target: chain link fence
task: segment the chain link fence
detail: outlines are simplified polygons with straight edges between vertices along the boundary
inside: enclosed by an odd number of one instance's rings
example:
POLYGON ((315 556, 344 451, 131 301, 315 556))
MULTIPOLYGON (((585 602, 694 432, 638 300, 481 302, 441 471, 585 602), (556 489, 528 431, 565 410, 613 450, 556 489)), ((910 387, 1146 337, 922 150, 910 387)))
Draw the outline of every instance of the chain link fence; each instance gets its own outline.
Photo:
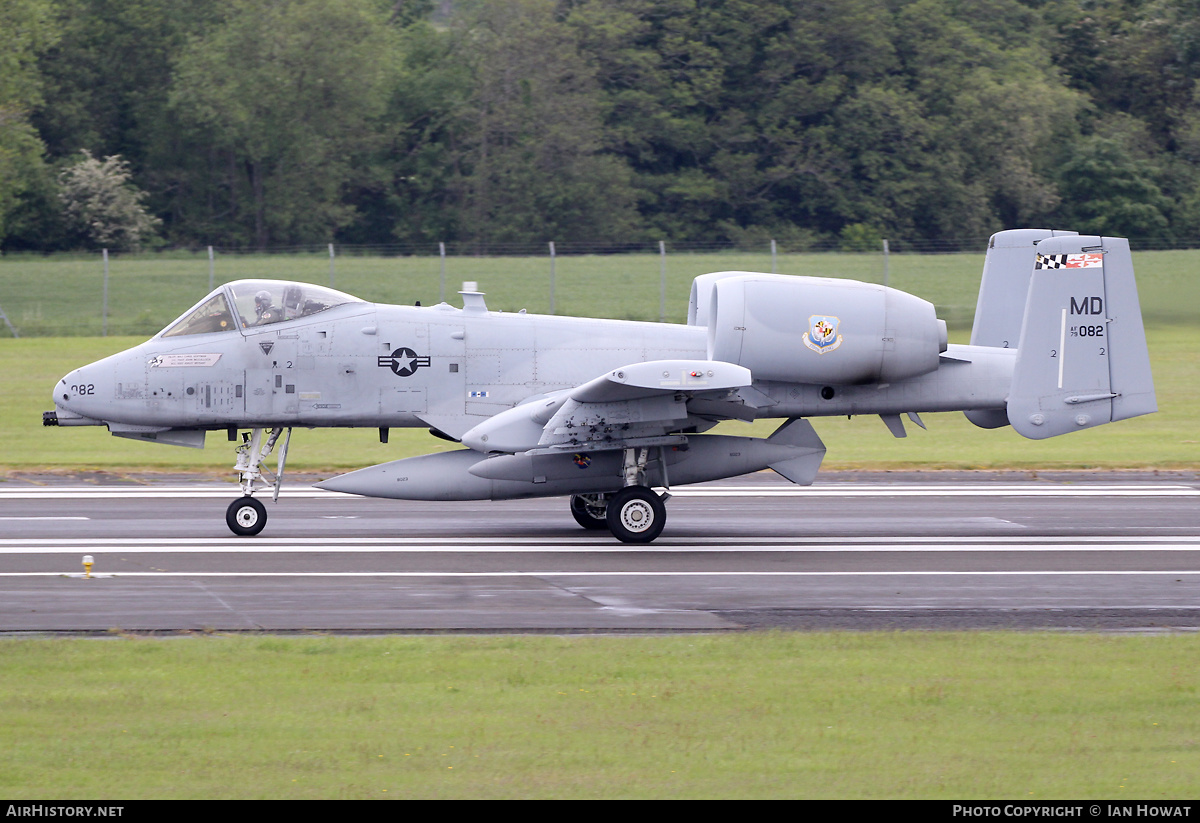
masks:
MULTIPOLYGON (((713 243, 594 244, 556 241, 543 244, 497 244, 447 243, 430 246, 308 246, 259 249, 215 247, 130 254, 109 253, 12 254, 0 257, 0 315, 5 323, 0 336, 151 336, 183 313, 219 284, 241 279, 295 280, 329 286, 373 302, 428 305, 443 301, 459 306, 458 292, 464 282, 477 283, 490 309, 685 323, 691 282, 696 275, 718 271, 750 271, 846 278, 889 285, 930 300, 953 330, 969 328, 974 312, 987 237, 958 243, 927 244, 883 241, 876 250, 853 252, 830 248, 789 248, 770 240, 752 247, 713 243)), ((1154 311, 1182 320, 1188 319, 1177 296, 1196 290, 1191 259, 1200 262, 1200 253, 1177 251, 1145 252, 1149 267, 1137 262, 1140 285, 1149 284, 1154 311)))

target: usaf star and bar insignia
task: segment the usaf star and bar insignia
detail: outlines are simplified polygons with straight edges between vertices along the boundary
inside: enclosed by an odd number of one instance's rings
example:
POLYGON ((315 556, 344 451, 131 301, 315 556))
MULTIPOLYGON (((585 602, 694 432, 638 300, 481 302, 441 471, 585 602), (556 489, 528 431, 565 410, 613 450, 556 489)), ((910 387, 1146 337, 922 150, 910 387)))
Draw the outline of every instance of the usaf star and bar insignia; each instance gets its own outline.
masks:
POLYGON ((411 349, 404 346, 395 350, 389 356, 379 356, 377 360, 377 366, 383 368, 390 368, 394 374, 400 377, 408 377, 415 373, 419 368, 430 366, 431 361, 429 356, 419 356, 411 349))

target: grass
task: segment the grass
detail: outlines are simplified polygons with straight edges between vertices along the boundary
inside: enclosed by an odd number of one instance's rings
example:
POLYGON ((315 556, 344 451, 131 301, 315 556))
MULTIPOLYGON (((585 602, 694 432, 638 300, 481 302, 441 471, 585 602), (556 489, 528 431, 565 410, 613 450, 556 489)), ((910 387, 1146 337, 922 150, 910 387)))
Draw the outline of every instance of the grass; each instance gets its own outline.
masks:
POLYGON ((986 633, 836 634, 752 634, 665 637, 413 637, 357 638, 195 637, 187 639, 4 640, 0 683, 0 794, 12 800, 89 798, 747 798, 1146 799, 1195 797, 1200 788, 1200 673, 1194 665, 1200 644, 1198 636, 1124 637, 986 633))

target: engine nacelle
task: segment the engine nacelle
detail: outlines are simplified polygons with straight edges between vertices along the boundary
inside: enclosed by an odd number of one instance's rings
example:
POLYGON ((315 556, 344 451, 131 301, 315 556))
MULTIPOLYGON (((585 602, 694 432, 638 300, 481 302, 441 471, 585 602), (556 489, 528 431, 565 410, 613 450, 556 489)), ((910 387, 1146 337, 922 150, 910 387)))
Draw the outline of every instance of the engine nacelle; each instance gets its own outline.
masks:
POLYGON ((936 317, 933 304, 907 293, 879 285, 838 279, 760 274, 739 274, 707 280, 702 289, 710 291, 707 315, 709 359, 731 362, 749 368, 756 379, 809 383, 854 384, 897 381, 930 372, 938 368, 939 354, 947 349, 946 323, 936 317))

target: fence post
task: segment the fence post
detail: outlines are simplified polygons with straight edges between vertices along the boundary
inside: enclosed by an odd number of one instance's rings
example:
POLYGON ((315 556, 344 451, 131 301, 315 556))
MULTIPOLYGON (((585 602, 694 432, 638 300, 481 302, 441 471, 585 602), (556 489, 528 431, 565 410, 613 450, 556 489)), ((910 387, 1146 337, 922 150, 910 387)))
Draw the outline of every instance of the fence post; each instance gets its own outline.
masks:
POLYGON ((555 242, 549 241, 550 265, 550 284, 549 307, 549 315, 555 315, 555 269, 556 257, 555 242))
POLYGON ((665 258, 665 241, 659 241, 660 261, 660 311, 659 322, 665 322, 666 273, 665 258))
POLYGON ((777 245, 775 239, 771 239, 770 243, 771 255, 771 274, 777 273, 776 262, 777 245))
POLYGON ((104 272, 102 298, 102 336, 107 337, 108 309, 109 266, 109 259, 107 247, 102 250, 104 272))
POLYGON ((0 307, 0 319, 2 319, 14 338, 19 338, 19 335, 17 331, 13 326, 3 311, 2 307, 0 307))
POLYGON ((884 239, 882 242, 882 246, 884 262, 883 281, 884 287, 888 286, 889 280, 889 247, 888 240, 884 239))
POLYGON ((334 260, 335 256, 334 251, 334 245, 330 242, 328 246, 330 262, 330 286, 332 289, 335 285, 335 265, 334 260))
POLYGON ((214 253, 213 248, 210 244, 207 248, 208 255, 209 277, 209 293, 214 289, 214 253))
POLYGON ((440 279, 439 302, 444 303, 445 299, 446 260, 445 242, 439 242, 440 264, 440 279))

